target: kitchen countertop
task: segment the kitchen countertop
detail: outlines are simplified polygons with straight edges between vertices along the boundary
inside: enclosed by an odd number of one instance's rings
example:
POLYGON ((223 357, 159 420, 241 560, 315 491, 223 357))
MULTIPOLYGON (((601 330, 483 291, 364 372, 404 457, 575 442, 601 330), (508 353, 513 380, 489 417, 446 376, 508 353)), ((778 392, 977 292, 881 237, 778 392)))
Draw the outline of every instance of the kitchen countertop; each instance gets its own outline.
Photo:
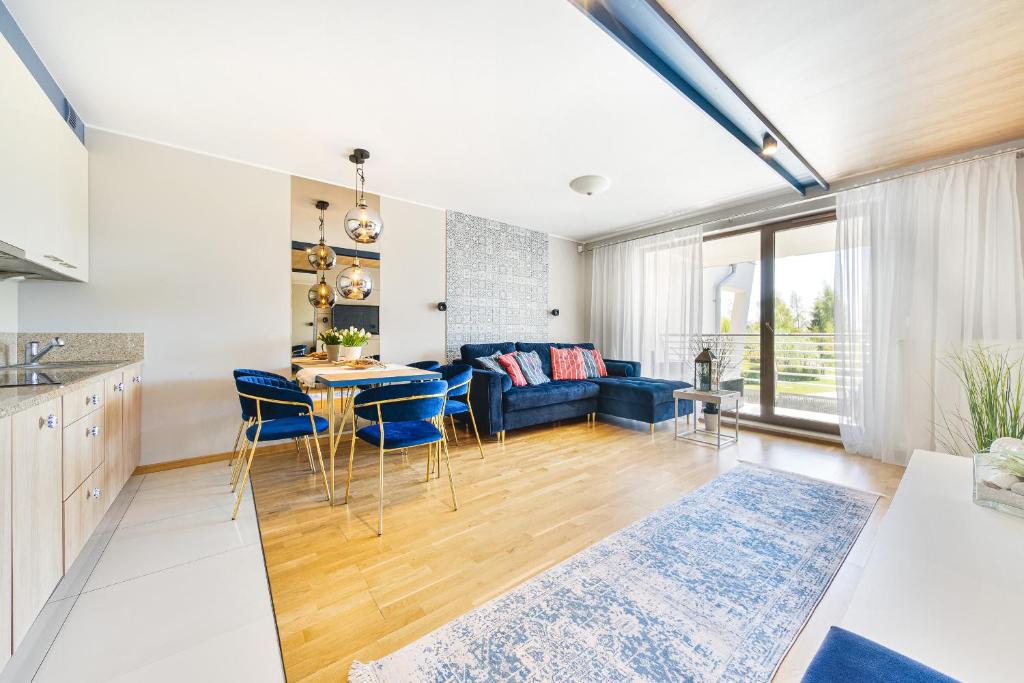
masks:
POLYGON ((140 360, 112 361, 108 363, 74 367, 70 366, 53 372, 76 372, 74 379, 64 384, 51 384, 0 388, 0 418, 6 417, 51 400, 76 389, 98 377, 125 367, 140 364, 140 360))

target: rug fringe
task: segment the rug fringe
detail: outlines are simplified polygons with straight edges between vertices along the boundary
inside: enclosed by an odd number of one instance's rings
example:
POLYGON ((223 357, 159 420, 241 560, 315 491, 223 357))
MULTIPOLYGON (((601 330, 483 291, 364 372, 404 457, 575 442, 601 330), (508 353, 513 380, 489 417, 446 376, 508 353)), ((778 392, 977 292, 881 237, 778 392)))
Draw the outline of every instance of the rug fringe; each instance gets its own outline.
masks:
POLYGON ((382 683, 373 670, 372 666, 357 661, 353 661, 348 672, 348 679, 349 683, 382 683))

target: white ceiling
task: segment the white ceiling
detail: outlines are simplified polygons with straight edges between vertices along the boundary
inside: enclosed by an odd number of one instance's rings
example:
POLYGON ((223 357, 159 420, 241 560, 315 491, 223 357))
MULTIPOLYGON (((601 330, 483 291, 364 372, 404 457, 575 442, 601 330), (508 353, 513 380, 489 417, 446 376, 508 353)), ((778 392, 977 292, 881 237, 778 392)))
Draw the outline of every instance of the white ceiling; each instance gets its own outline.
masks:
MULTIPOLYGON (((788 191, 780 178, 607 36, 566 0, 357 2, 352 0, 259 1, 245 0, 5 0, 7 6, 88 125, 329 182, 352 185, 354 176, 346 155, 354 145, 371 149, 367 190, 438 207, 455 209, 581 240, 666 216, 788 191), (612 178, 610 191, 590 198, 569 191, 568 180, 591 172, 612 178)), ((686 29, 817 168, 830 177, 922 156, 920 141, 909 150, 900 145, 921 125, 931 131, 939 120, 958 132, 930 140, 931 147, 982 143, 985 135, 1024 136, 1020 123, 1001 120, 1022 110, 1021 0, 935 0, 901 3, 775 0, 766 13, 747 2, 666 1, 686 29)))

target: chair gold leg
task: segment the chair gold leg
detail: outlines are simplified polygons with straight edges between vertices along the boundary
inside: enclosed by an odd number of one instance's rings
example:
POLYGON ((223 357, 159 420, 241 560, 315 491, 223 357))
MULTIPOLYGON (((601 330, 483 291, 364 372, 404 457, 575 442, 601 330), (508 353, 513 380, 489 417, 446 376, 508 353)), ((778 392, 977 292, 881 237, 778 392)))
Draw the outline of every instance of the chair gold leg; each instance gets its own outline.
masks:
POLYGON ((481 457, 481 459, 484 459, 484 453, 482 448, 482 444, 477 427, 471 405, 469 407, 470 422, 477 442, 481 457))
MULTIPOLYGON (((320 442, 315 434, 312 439, 316 446, 317 456, 319 463, 326 494, 328 502, 330 502, 331 496, 330 485, 328 480, 321 447, 320 442)), ((306 437, 307 448, 309 448, 309 437, 306 437)))
POLYGON ((238 456, 235 460, 234 466, 232 470, 231 481, 231 490, 235 492, 245 459, 245 455, 249 448, 250 443, 247 437, 243 437, 242 444, 238 456))
POLYGON ((258 434, 252 444, 240 482, 231 518, 232 520, 236 520, 241 500, 245 492, 245 486, 247 482, 258 440, 258 434))
POLYGON ((344 504, 348 503, 351 482, 352 480, 352 473, 354 457, 355 442, 356 438, 355 431, 353 431, 351 439, 350 451, 348 465, 348 470, 344 500, 344 504))
POLYGON ((384 490, 384 456, 383 439, 381 439, 379 449, 379 514, 377 535, 381 537, 383 530, 384 490))
POLYGON ((237 453, 239 450, 242 434, 247 422, 246 420, 240 420, 239 426, 235 441, 234 440, 233 453, 235 454, 229 462, 229 466, 233 466, 235 457, 237 457, 237 453))
POLYGON ((426 472, 425 482, 429 482, 432 468, 432 451, 433 447, 432 444, 427 444, 426 472))
POLYGON ((655 425, 654 423, 650 423, 649 428, 649 433, 652 434, 654 433, 655 429, 655 425))
POLYGON ((458 504, 454 486, 453 475, 450 462, 450 458, 447 443, 446 441, 442 441, 444 451, 446 468, 447 468, 448 475, 453 505, 453 510, 458 510, 458 504))
POLYGON ((454 415, 450 415, 450 419, 452 430, 453 435, 456 445, 459 445, 456 422, 455 423, 454 415))

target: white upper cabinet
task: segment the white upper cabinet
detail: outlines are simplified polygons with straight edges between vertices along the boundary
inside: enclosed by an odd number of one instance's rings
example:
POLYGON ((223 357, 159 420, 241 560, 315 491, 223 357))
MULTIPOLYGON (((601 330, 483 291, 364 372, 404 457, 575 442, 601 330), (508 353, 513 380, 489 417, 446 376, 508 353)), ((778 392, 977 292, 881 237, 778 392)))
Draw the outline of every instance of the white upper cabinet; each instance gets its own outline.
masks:
POLYGON ((9 44, 0 36, 0 144, 0 240, 24 251, 26 259, 77 280, 88 281, 88 158, 86 149, 55 108, 9 44))

